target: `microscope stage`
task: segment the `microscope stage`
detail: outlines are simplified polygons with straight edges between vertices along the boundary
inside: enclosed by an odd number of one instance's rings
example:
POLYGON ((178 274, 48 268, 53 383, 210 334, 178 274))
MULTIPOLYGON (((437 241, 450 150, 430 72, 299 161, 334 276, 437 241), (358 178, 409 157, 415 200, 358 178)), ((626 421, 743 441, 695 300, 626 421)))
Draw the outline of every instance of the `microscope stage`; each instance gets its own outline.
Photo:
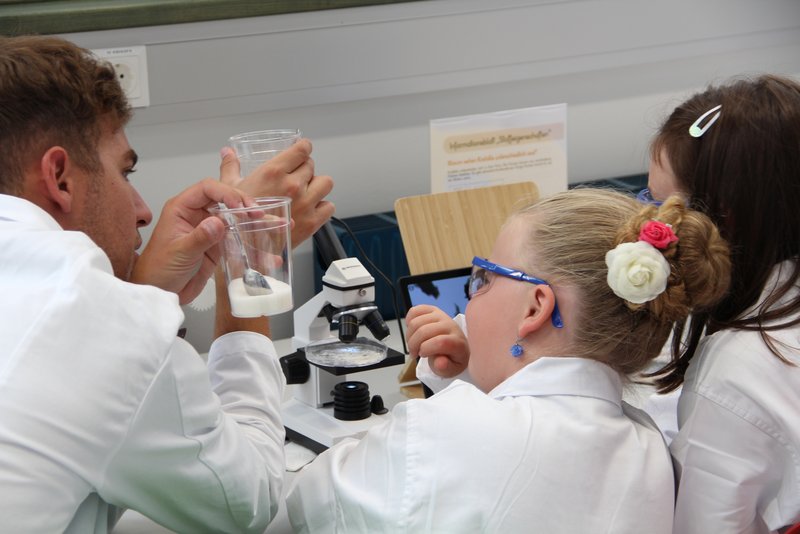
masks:
POLYGON ((397 350, 387 347, 387 357, 379 362, 364 366, 353 367, 329 366, 317 364, 309 361, 304 348, 300 348, 294 353, 282 358, 297 358, 307 362, 333 375, 338 376, 398 365, 403 365, 405 362, 405 355, 397 350))

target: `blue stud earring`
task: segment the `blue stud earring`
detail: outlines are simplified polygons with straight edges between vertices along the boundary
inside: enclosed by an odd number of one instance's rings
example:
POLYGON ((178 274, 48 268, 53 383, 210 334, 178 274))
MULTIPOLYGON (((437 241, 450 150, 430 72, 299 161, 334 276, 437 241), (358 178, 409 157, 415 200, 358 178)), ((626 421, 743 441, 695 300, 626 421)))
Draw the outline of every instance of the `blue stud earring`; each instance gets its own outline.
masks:
POLYGON ((509 351, 512 356, 516 358, 516 357, 520 357, 524 353, 524 349, 520 343, 521 340, 518 339, 516 343, 512 345, 509 351))

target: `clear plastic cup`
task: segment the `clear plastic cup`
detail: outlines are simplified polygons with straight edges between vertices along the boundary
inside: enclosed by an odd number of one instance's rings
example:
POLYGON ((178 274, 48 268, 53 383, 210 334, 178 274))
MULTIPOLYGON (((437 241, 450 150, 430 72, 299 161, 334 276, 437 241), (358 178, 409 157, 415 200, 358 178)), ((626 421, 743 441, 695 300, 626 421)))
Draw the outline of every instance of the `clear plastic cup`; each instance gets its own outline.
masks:
POLYGON ((256 206, 230 209, 223 206, 211 209, 212 214, 221 218, 227 227, 222 246, 222 263, 233 315, 237 317, 271 316, 289 311, 293 308, 292 287, 292 259, 290 207, 292 201, 287 197, 265 197, 256 199, 256 206))
POLYGON ((235 150, 240 162, 240 173, 242 177, 247 176, 261 164, 270 159, 296 142, 302 136, 299 129, 275 129, 242 133, 229 137, 229 146, 235 150))

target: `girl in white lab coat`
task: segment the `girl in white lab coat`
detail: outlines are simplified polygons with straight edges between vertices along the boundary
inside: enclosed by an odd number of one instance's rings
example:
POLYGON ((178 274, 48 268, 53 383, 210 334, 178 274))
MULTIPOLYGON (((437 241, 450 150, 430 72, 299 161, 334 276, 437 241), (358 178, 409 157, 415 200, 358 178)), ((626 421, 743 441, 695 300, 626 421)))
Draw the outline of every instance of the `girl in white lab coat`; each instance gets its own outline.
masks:
POLYGON ((772 533, 800 521, 800 261, 800 83, 791 79, 767 75, 752 79, 741 79, 698 93, 676 108, 664 123, 653 142, 649 187, 655 201, 678 192, 717 222, 732 251, 732 280, 730 294, 706 312, 693 315, 674 350, 674 359, 659 382, 664 393, 683 385, 678 406, 678 433, 670 446, 680 478, 674 533, 772 533))
POLYGON ((299 473, 287 500, 290 522, 299 532, 413 532, 458 533, 481 532, 558 532, 671 533, 675 490, 672 467, 664 440, 647 416, 621 402, 627 377, 643 369, 664 344, 675 321, 683 321, 690 311, 711 306, 725 293, 729 275, 728 248, 708 219, 673 198, 658 209, 612 191, 585 189, 556 194, 513 214, 500 233, 489 259, 474 258, 465 323, 461 325, 433 306, 415 307, 407 316, 411 356, 422 356, 435 390, 444 378, 459 377, 429 399, 408 401, 397 406, 389 423, 372 428, 361 441, 350 440, 332 447, 299 473))

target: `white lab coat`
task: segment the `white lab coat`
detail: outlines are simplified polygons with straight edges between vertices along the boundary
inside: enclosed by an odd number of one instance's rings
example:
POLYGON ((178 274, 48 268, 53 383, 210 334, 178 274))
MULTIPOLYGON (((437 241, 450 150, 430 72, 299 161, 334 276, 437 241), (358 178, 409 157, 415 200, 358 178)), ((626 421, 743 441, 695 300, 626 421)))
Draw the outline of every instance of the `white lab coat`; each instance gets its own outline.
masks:
MULTIPOLYGON (((785 364, 771 353, 757 332, 724 330, 704 338, 687 371, 678 407, 679 432, 670 446, 681 479, 676 506, 675 534, 711 533, 767 533, 800 521, 800 367, 785 364)), ((778 345, 794 363, 800 364, 800 326, 770 333, 776 340, 789 346, 778 345)))
POLYGON ((83 232, 64 232, 48 214, 23 199, 0 195, 0 468, 0 531, 17 533, 68 532, 106 532, 120 514, 118 507, 131 508, 179 532, 262 532, 273 515, 282 490, 284 431, 278 414, 284 381, 271 341, 254 333, 232 333, 214 342, 206 365, 195 349, 175 335, 183 319, 176 295, 151 287, 126 283, 114 278, 108 258, 83 232))
POLYGON ((487 394, 460 379, 427 400, 410 400, 395 407, 388 423, 374 427, 360 441, 350 440, 335 445, 298 473, 286 501, 292 526, 299 532, 513 533, 522 532, 562 533, 671 533, 674 498, 674 478, 668 451, 662 437, 646 415, 621 403, 622 384, 617 373, 602 363, 580 358, 542 358, 522 369, 487 394))

